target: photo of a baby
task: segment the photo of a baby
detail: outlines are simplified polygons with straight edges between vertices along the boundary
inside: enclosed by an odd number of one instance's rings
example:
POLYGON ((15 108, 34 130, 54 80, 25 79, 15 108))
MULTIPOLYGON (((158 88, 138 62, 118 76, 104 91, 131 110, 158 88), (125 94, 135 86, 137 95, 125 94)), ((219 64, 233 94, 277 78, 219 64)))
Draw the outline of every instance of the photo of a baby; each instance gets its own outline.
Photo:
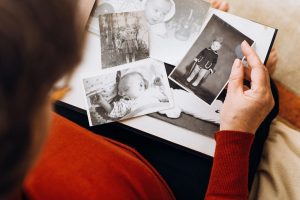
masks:
MULTIPOLYGON (((147 20, 150 25, 161 23, 168 20, 167 15, 171 15, 172 18, 172 14, 169 14, 173 8, 174 11, 175 4, 172 0, 147 0, 145 4, 145 15, 147 20)), ((173 12, 173 13, 174 14, 176 12, 173 12)))
POLYGON ((99 17, 100 32, 101 48, 101 62, 102 68, 107 68, 116 66, 148 58, 149 56, 149 41, 148 28, 146 20, 144 16, 143 12, 128 12, 126 13, 120 13, 101 15, 99 17))
POLYGON ((184 57, 195 41, 200 34, 202 25, 210 7, 208 2, 200 0, 148 0, 145 4, 145 12, 148 23, 150 22, 154 22, 150 27, 150 56, 161 61, 172 65, 177 66, 184 57), (154 12, 147 12, 147 10, 153 9, 158 11, 154 12), (170 53, 170 49, 172 49, 172 53, 170 53))
POLYGON ((255 42, 231 26, 216 15, 212 15, 205 27, 193 46, 179 65, 173 70, 169 76, 170 79, 186 90, 193 93, 205 102, 210 105, 214 102, 223 90, 228 81, 233 62, 237 58, 242 59, 237 47, 245 40, 251 45, 255 42))
POLYGON ((83 79, 83 82, 88 109, 89 121, 92 126, 111 122, 130 118, 172 108, 173 102, 165 68, 163 63, 150 59, 140 61, 116 67, 116 68, 104 70, 102 74, 98 76, 83 79))
POLYGON ((162 37, 167 37, 167 29, 166 24, 175 14, 175 4, 173 0, 146 0, 144 4, 144 12, 151 32, 158 35, 162 37))

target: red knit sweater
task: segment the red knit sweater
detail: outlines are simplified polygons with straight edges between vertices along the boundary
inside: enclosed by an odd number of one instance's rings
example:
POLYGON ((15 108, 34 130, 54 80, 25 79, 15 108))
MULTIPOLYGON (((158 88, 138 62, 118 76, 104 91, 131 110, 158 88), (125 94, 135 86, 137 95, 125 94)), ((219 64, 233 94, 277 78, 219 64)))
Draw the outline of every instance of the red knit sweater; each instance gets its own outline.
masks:
MULTIPOLYGON (((175 199, 174 195, 164 180, 148 162, 138 153, 133 149, 116 142, 91 133, 84 129, 60 116, 55 114, 50 137, 40 158, 36 165, 26 179, 24 186, 25 192, 30 200, 51 200, 56 199, 63 200, 130 199, 175 199)), ((247 184, 249 150, 253 139, 253 135, 245 133, 229 132, 223 132, 216 133, 216 139, 217 145, 211 177, 208 190, 206 196, 207 199, 246 199, 248 195, 247 184)))
POLYGON ((239 200, 248 199, 248 170, 249 156, 251 145, 253 141, 254 135, 249 133, 244 133, 232 131, 221 131, 216 134, 216 147, 213 165, 210 179, 208 189, 206 195, 206 200, 228 199, 233 200, 237 199, 239 200))

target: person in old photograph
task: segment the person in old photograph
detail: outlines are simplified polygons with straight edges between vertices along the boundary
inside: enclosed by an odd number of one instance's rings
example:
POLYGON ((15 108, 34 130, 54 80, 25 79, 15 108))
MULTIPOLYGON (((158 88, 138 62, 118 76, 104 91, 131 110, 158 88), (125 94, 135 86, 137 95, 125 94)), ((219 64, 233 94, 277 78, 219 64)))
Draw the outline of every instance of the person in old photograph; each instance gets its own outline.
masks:
POLYGON ((139 31, 135 28, 131 27, 127 27, 121 35, 120 48, 126 60, 126 63, 133 62, 135 62, 138 49, 139 49, 138 44, 138 42, 136 36, 138 32, 139 31))
POLYGON ((84 79, 83 81, 88 107, 88 111, 90 119, 90 124, 93 125, 102 124, 150 113, 170 108, 173 104, 173 102, 165 68, 163 68, 163 63, 158 62, 158 64, 150 59, 145 60, 120 66, 121 70, 106 73, 102 75, 84 79))
POLYGON ((221 48, 222 46, 223 38, 219 37, 212 42, 212 43, 210 47, 204 49, 197 55, 192 63, 191 62, 192 67, 190 71, 186 80, 189 84, 192 82, 192 86, 196 87, 203 81, 211 74, 215 73, 214 69, 217 63, 218 59, 218 52, 221 48))
POLYGON ((175 4, 173 0, 146 0, 145 2, 145 6, 144 10, 145 16, 150 27, 150 30, 154 33, 161 36, 166 37, 167 32, 166 25, 166 21, 170 20, 173 16, 175 13, 175 4))
POLYGON ((159 102, 159 99, 152 96, 148 91, 148 85, 147 80, 144 79, 143 75, 137 72, 132 72, 125 75, 120 79, 118 86, 118 93, 119 99, 111 104, 103 98, 101 94, 98 94, 93 97, 92 104, 98 104, 103 107, 107 114, 107 116, 113 119, 118 119, 123 117, 130 113, 132 110, 145 102, 145 100, 148 102, 159 102))
POLYGON ((230 72, 230 68, 235 59, 241 57, 236 54, 236 47, 240 45, 245 39, 251 46, 254 42, 254 41, 236 29, 216 15, 214 13, 210 18, 200 35, 181 62, 170 74, 169 78, 184 89, 195 94, 199 98, 210 105, 216 100, 223 90, 228 80, 230 72))
POLYGON ((108 14, 99 16, 100 35, 101 47, 101 62, 102 68, 108 68, 145 59, 149 57, 149 42, 147 22, 143 12, 139 11, 140 12, 132 12, 108 14))

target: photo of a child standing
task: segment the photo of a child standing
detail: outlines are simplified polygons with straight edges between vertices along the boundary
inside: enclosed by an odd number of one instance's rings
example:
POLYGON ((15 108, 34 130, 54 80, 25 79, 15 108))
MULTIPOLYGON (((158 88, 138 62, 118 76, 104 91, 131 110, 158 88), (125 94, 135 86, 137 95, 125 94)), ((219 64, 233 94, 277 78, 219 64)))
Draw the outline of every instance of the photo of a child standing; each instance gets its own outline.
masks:
POLYGON ((210 47, 204 49, 197 55, 192 63, 191 62, 192 68, 188 74, 189 74, 186 80, 188 82, 192 84, 192 86, 196 87, 202 82, 211 74, 215 73, 214 69, 217 63, 218 57, 218 52, 221 48, 223 39, 221 38, 217 38, 217 39, 213 41, 210 47))
POLYGON ((108 68, 145 59, 149 57, 149 45, 148 28, 146 19, 143 12, 141 11, 139 12, 131 12, 107 14, 99 16, 100 33, 101 47, 101 62, 102 68, 108 68))
POLYGON ((194 94, 205 102, 210 105, 217 99, 227 84, 231 70, 232 65, 235 59, 240 57, 236 52, 236 47, 241 45, 241 43, 245 40, 251 45, 255 42, 239 31, 217 16, 216 15, 212 15, 202 32, 179 65, 173 70, 169 76, 169 78, 182 88, 194 94))

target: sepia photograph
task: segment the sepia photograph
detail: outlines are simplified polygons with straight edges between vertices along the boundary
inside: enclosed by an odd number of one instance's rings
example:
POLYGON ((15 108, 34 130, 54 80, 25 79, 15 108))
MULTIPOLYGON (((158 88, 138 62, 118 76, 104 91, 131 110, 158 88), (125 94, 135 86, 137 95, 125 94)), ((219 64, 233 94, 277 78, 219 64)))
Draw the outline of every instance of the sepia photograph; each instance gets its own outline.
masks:
POLYGON ((114 68, 103 70, 100 75, 82 79, 85 97, 87 105, 87 111, 90 125, 93 126, 121 120, 127 119, 172 108, 173 104, 173 100, 167 76, 166 70, 163 63, 152 59, 147 59, 128 64, 127 64, 114 68))
POLYGON ((186 90, 193 93, 206 103, 210 105, 214 102, 227 84, 233 63, 236 58, 241 59, 240 45, 245 39, 251 46, 255 42, 237 30, 215 15, 213 15, 209 21, 193 46, 179 65, 173 70, 169 76, 169 78, 186 90))
POLYGON ((143 0, 96 0, 95 5, 90 18, 88 25, 88 29, 89 31, 98 35, 100 34, 99 31, 99 16, 101 15, 113 13, 132 12, 139 11, 143 11, 143 0))
POLYGON ((99 16, 100 35, 101 45, 101 61, 102 69, 116 66, 124 64, 133 62, 144 59, 149 58, 149 39, 148 28, 144 13, 139 11, 140 12, 132 12, 108 14, 99 16))

